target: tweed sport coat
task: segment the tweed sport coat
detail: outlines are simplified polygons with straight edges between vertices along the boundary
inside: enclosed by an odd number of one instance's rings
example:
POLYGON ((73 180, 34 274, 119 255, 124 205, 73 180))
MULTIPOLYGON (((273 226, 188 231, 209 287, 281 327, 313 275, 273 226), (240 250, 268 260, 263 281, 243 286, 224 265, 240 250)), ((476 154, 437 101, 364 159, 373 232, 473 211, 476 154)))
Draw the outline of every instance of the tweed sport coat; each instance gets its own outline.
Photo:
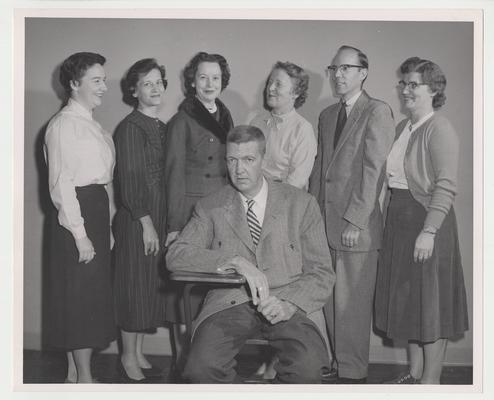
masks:
MULTIPOLYGON (((268 196, 261 236, 257 247, 253 244, 246 218, 246 214, 238 192, 229 184, 218 192, 202 199, 197 203, 192 217, 177 239, 169 248, 166 259, 168 269, 172 271, 181 270, 195 272, 217 272, 217 268, 236 255, 242 256, 260 268, 266 276, 270 287, 270 294, 291 302, 307 313, 311 313, 322 308, 331 294, 335 278, 320 212, 316 201, 310 194, 289 185, 268 180, 268 196)), ((239 288, 223 288, 210 290, 205 300, 204 306, 195 322, 195 328, 208 316, 225 309, 252 300, 245 285, 239 288)))
POLYGON ((333 249, 358 252, 379 249, 381 244, 383 225, 382 214, 379 199, 383 186, 385 175, 385 162, 394 140, 395 132, 392 110, 387 103, 369 97, 364 90, 352 108, 335 149, 333 143, 340 103, 333 104, 320 113, 318 129, 318 152, 310 179, 309 190, 317 199, 323 214, 329 244, 333 249), (341 234, 349 222, 361 229, 358 244, 352 248, 344 247, 341 242, 341 234))

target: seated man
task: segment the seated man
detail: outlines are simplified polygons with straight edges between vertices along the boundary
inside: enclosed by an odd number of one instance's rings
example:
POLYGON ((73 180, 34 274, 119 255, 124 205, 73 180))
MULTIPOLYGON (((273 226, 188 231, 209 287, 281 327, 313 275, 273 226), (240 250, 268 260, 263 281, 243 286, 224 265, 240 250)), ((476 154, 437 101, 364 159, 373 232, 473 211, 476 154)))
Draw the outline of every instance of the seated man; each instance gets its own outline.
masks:
POLYGON ((195 323, 192 345, 183 376, 187 380, 194 383, 233 383, 239 381, 234 369, 236 356, 247 339, 259 335, 268 340, 279 356, 276 381, 280 383, 321 383, 321 368, 329 365, 326 347, 320 332, 306 315, 322 308, 331 294, 335 279, 321 215, 316 200, 304 191, 289 185, 266 180, 262 174, 262 164, 265 151, 265 138, 258 128, 251 126, 237 126, 227 134, 226 157, 231 184, 198 202, 191 219, 175 242, 170 247, 167 254, 167 268, 172 271, 180 270, 193 272, 224 273, 235 271, 246 278, 247 285, 237 288, 223 288, 211 290, 195 323))

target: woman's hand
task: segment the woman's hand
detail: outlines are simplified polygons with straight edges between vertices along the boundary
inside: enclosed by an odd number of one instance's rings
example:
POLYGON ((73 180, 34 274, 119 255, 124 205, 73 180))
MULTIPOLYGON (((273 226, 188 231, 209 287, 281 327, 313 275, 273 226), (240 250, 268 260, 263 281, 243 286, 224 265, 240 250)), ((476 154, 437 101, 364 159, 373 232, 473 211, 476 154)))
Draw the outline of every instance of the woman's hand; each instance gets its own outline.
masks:
POLYGON ((434 245, 435 234, 428 232, 421 231, 417 238, 415 243, 414 254, 414 261, 423 263, 431 257, 433 251, 434 245))
POLYGON ((144 251, 145 255, 152 255, 156 256, 160 249, 159 238, 151 219, 149 215, 139 218, 143 228, 143 235, 144 251))
POLYGON ((95 256, 96 254, 92 243, 90 239, 86 236, 85 237, 77 239, 75 239, 75 243, 79 253, 79 257, 78 261, 80 262, 84 262, 86 264, 90 262, 95 256))
POLYGON ((168 233, 165 244, 165 247, 167 247, 174 241, 175 241, 179 233, 179 231, 176 231, 168 233))

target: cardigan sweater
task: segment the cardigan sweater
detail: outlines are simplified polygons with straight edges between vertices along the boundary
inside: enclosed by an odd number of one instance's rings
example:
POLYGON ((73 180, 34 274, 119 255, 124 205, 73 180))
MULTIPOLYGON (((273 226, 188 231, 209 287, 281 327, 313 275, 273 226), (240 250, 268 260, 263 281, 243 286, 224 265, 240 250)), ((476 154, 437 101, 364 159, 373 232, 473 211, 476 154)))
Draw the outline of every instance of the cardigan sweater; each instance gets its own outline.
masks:
MULTIPOLYGON (((435 114, 415 131, 411 135, 404 158, 404 169, 410 191, 413 197, 424 206, 427 211, 424 227, 429 226, 439 229, 444 219, 451 207, 457 192, 457 175, 459 155, 459 141, 456 133, 450 122, 445 117, 435 114)), ((396 130, 397 134, 397 140, 409 119, 405 119, 399 123, 396 130)))

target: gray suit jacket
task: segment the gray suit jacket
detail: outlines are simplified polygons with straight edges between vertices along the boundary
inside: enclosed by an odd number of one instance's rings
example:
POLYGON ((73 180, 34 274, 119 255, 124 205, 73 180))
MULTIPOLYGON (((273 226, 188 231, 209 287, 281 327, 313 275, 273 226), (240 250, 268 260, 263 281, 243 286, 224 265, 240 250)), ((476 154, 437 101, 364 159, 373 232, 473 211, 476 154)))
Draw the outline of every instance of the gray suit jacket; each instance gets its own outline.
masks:
POLYGON ((385 102, 369 97, 364 90, 350 112, 336 148, 333 145, 334 136, 339 108, 339 103, 331 105, 320 113, 318 134, 319 138, 318 152, 310 181, 309 191, 317 198, 325 220, 326 232, 330 246, 336 250, 357 251, 367 251, 380 248, 382 233, 382 214, 379 204, 379 197, 384 183, 385 171, 384 165, 394 140, 395 130, 391 108, 385 102), (350 249, 341 244, 341 235, 348 221, 361 229, 358 244, 350 249))
MULTIPOLYGON (((190 221, 185 227, 178 238, 169 248, 166 259, 168 269, 172 271, 182 270, 196 272, 216 272, 218 267, 237 254, 257 265, 267 277, 270 289, 270 294, 291 302, 307 313, 321 309, 332 293, 335 277, 319 208, 313 196, 289 185, 268 180, 268 196, 261 236, 257 248, 253 244, 246 218, 245 211, 238 192, 230 185, 198 202, 190 221)), ((251 300, 244 284, 241 288, 214 289, 209 292, 195 325, 214 313, 251 300)))

